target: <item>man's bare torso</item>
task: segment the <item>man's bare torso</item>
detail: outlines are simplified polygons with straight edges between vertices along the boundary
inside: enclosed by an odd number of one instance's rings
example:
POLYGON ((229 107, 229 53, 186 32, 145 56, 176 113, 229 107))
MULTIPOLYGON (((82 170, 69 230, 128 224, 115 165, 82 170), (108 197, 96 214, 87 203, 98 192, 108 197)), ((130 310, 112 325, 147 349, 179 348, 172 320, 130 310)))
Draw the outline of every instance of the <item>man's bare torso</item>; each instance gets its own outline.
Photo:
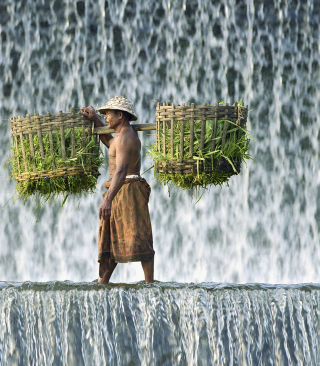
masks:
POLYGON ((118 133, 115 134, 114 138, 110 141, 109 152, 109 166, 110 178, 111 180, 116 169, 116 159, 117 151, 120 152, 122 144, 131 142, 132 148, 130 155, 128 168, 127 175, 140 175, 141 161, 141 143, 136 132, 130 127, 122 130, 118 133))
MULTIPOLYGON (((130 125, 129 122, 132 116, 137 119, 134 113, 128 112, 128 108, 133 111, 133 107, 130 101, 122 102, 125 97, 119 96, 109 101, 106 106, 110 106, 112 108, 102 108, 101 111, 106 113, 104 119, 108 127, 113 129, 117 132, 114 137, 110 134, 102 135, 100 137, 101 142, 109 149, 109 167, 111 182, 104 186, 108 189, 99 208, 99 219, 105 223, 110 223, 111 217, 112 202, 115 197, 125 182, 127 175, 140 175, 141 159, 141 143, 136 133, 130 125), (117 100, 117 104, 120 108, 114 110, 114 100, 117 100), (132 115, 128 117, 128 113, 132 115)), ((114 259, 110 258, 109 259, 100 261, 101 276, 99 272, 99 283, 108 283, 111 276, 117 264, 114 259)), ((82 107, 83 115, 92 120, 97 128, 105 126, 96 113, 94 107, 90 106, 86 108, 82 107)), ((154 259, 151 260, 141 261, 145 276, 146 283, 153 283, 154 259)), ((150 192, 150 186, 148 190, 150 192)))

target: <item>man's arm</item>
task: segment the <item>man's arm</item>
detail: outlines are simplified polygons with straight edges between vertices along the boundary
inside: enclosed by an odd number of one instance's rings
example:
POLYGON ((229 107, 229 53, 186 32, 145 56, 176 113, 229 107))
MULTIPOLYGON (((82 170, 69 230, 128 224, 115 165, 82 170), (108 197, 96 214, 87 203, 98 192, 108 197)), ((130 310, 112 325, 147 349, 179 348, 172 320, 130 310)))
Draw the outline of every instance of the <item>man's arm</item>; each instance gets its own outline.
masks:
MULTIPOLYGON (((79 108, 82 110, 84 116, 91 120, 93 122, 94 122, 95 127, 105 127, 105 125, 101 120, 95 111, 95 109, 91 106, 85 108, 83 107, 79 108)), ((113 138, 112 134, 103 134, 105 135, 100 135, 100 140, 103 144, 109 148, 110 144, 110 142, 113 138)))
POLYGON ((116 154, 116 169, 113 175, 110 186, 99 209, 99 218, 103 217, 106 218, 111 216, 111 204, 113 199, 116 195, 124 183, 127 173, 130 159, 130 155, 132 150, 132 142, 130 139, 120 138, 115 144, 116 154))

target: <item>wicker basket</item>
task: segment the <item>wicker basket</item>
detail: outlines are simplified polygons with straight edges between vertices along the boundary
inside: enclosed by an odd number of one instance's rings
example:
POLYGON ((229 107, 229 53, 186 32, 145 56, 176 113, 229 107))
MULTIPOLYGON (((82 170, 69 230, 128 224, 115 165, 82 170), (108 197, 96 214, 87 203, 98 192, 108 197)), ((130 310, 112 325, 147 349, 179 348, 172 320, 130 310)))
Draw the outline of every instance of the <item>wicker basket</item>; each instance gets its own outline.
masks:
POLYGON ((170 161, 158 161, 156 164, 156 169, 158 173, 173 174, 188 174, 192 173, 197 174, 204 172, 222 171, 231 174, 236 174, 240 172, 241 161, 233 160, 233 164, 236 170, 236 173, 228 161, 223 158, 207 161, 197 160, 193 159, 194 135, 194 125, 195 121, 201 121, 201 130, 200 149, 202 150, 204 146, 206 127, 206 121, 212 121, 213 127, 211 151, 215 151, 216 141, 217 124, 219 120, 223 120, 223 132, 221 144, 222 149, 226 143, 226 138, 229 121, 242 127, 246 125, 247 120, 248 108, 236 103, 234 106, 216 104, 212 107, 205 104, 197 106, 193 104, 187 106, 184 104, 176 106, 173 104, 163 103, 161 106, 158 102, 156 110, 156 121, 157 139, 156 143, 157 151, 162 153, 165 156, 169 156, 170 161), (175 132, 174 127, 177 122, 181 123, 180 130, 180 155, 178 160, 174 159, 173 142, 175 132), (184 126, 187 121, 190 121, 190 140, 189 157, 183 156, 183 151, 185 135, 184 126), (170 143, 171 149, 167 150, 168 144, 166 140, 169 134, 165 132, 170 129, 170 143))
MULTIPOLYGON (((61 146, 61 155, 58 157, 63 160, 75 158, 77 152, 75 148, 75 128, 81 128, 81 145, 84 149, 88 142, 92 140, 92 122, 81 114, 74 114, 74 108, 70 108, 70 113, 63 113, 60 110, 58 114, 51 115, 48 111, 46 115, 35 114, 32 118, 27 113, 26 118, 17 117, 11 117, 10 122, 12 141, 15 151, 14 158, 17 164, 18 170, 14 176, 18 182, 29 180, 38 180, 44 178, 64 177, 85 174, 99 175, 97 168, 89 164, 79 164, 71 166, 56 167, 55 163, 55 159, 52 159, 52 165, 51 169, 43 170, 38 170, 35 161, 35 155, 37 152, 34 146, 34 135, 37 135, 39 140, 39 147, 41 159, 45 160, 45 153, 53 156, 57 153, 54 149, 53 135, 58 136, 61 146), (71 138, 71 152, 68 157, 66 146, 66 138, 65 133, 68 128, 71 138), (43 141, 45 135, 49 138, 50 146, 50 152, 45 152, 43 141), (26 151, 24 144, 27 135, 30 146, 30 151, 26 151), (16 152, 21 151, 21 154, 16 152), (32 168, 30 172, 30 165, 32 168)), ((95 137, 95 143, 89 152, 95 156, 99 156, 99 149, 100 140, 98 134, 95 137)))

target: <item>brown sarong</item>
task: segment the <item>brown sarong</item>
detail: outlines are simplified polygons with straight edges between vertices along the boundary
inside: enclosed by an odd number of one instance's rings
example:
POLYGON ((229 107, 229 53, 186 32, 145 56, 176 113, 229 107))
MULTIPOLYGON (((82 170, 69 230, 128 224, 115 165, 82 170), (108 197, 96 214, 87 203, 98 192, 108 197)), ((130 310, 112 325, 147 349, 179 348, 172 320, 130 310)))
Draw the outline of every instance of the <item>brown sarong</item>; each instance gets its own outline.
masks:
MULTIPOLYGON (((99 248, 98 262, 104 259, 110 258, 120 263, 139 261, 147 261, 152 260, 154 256, 152 231, 148 207, 149 199, 151 188, 144 178, 137 178, 127 179, 112 201, 111 212, 111 217, 107 219, 102 218, 100 221, 98 246, 99 248)), ((111 181, 105 183, 106 188, 110 186, 111 181)))

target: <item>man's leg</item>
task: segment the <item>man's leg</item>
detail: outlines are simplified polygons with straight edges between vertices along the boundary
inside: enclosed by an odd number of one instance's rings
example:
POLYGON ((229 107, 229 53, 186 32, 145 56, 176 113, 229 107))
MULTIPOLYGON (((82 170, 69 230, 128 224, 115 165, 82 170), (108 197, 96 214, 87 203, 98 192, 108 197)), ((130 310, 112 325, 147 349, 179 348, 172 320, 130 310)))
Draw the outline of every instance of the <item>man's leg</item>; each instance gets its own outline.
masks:
POLYGON ((99 277, 98 282, 99 283, 108 283, 113 272, 117 265, 117 264, 114 260, 114 259, 109 258, 111 259, 103 260, 103 263, 100 263, 100 267, 102 266, 101 270, 104 272, 103 277, 99 277))
POLYGON ((153 283, 154 281, 154 257, 152 260, 148 261, 141 261, 141 262, 145 277, 145 283, 153 283))

